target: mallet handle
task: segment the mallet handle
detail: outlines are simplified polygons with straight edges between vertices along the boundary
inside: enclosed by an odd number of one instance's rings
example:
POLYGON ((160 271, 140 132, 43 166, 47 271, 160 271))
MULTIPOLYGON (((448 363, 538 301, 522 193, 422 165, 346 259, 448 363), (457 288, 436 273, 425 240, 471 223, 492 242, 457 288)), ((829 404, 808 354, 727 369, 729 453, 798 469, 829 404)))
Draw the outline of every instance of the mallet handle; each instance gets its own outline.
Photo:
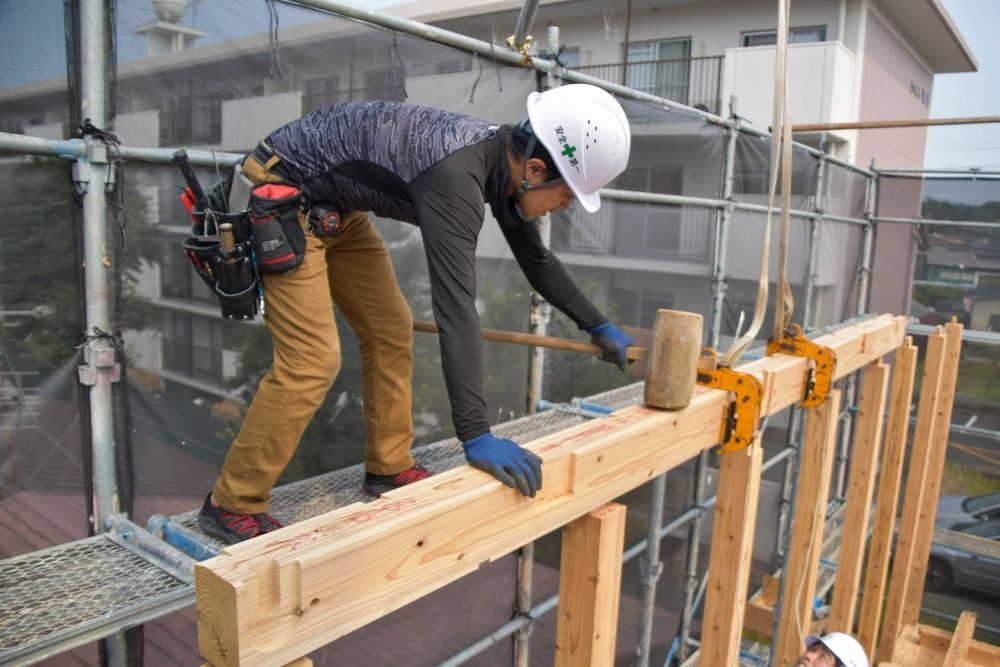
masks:
MULTIPOLYGON (((590 343, 554 337, 492 329, 482 328, 481 335, 484 340, 542 347, 553 349, 591 354, 600 354, 601 349, 590 343)), ((429 333, 439 333, 438 327, 434 322, 415 320, 413 324, 414 331, 429 333)), ((627 351, 627 358, 633 360, 641 360, 646 357, 647 349, 638 347, 629 347, 627 351)))

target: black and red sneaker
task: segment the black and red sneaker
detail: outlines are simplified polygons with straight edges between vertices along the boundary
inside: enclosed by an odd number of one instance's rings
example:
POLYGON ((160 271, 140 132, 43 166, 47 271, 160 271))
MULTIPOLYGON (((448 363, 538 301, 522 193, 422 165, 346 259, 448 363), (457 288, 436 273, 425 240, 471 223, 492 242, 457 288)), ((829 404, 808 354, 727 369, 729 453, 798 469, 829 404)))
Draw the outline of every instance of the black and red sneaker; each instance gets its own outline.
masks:
POLYGON ((208 493, 198 517, 198 524, 204 532, 232 544, 244 541, 281 527, 280 523, 265 512, 253 515, 232 513, 212 501, 212 494, 208 493))
POLYGON ((251 515, 257 520, 260 527, 260 533, 263 534, 275 531, 283 527, 283 524, 267 512, 263 512, 251 515))
POLYGON ((432 475, 421 466, 414 465, 410 468, 394 475, 377 475, 366 471, 363 486, 364 490, 371 495, 378 497, 382 494, 394 489, 428 478, 432 475))

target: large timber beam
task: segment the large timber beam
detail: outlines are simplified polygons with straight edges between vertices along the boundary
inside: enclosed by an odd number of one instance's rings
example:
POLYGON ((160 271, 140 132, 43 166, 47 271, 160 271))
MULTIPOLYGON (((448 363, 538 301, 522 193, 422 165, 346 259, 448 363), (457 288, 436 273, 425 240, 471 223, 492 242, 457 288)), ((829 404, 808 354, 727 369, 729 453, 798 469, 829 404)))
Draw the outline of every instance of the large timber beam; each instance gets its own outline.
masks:
MULTIPOLYGON (((214 665, 282 665, 423 596, 618 497, 717 444, 728 397, 724 392, 698 388, 688 408, 671 413, 634 405, 597 421, 588 422, 524 445, 543 458, 544 488, 531 500, 467 465, 458 467, 416 484, 398 489, 371 503, 355 503, 224 550, 220 555, 195 566, 200 653, 214 665)), ((905 317, 881 316, 853 324, 816 340, 837 353, 837 379, 898 348, 904 337, 905 317)), ((785 409, 802 398, 807 368, 805 359, 777 355, 739 367, 763 381, 765 415, 785 409)))

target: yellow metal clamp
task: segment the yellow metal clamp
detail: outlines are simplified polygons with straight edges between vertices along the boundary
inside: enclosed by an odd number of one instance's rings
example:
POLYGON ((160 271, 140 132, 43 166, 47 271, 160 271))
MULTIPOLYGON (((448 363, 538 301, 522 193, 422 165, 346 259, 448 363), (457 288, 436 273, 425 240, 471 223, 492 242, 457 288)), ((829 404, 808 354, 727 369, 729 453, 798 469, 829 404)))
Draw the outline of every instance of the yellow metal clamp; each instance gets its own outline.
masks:
POLYGON ((703 386, 731 392, 736 399, 727 404, 720 435, 721 453, 740 450, 752 444, 759 429, 763 388, 759 380, 753 375, 738 372, 728 367, 717 365, 717 352, 710 347, 702 351, 702 363, 697 372, 697 383, 703 386))
POLYGON ((783 330, 782 341, 769 340, 767 351, 768 357, 779 352, 809 359, 813 362, 808 371, 801 405, 806 408, 818 406, 825 401, 831 389, 837 361, 836 356, 832 349, 815 343, 804 336, 801 326, 796 323, 783 330))

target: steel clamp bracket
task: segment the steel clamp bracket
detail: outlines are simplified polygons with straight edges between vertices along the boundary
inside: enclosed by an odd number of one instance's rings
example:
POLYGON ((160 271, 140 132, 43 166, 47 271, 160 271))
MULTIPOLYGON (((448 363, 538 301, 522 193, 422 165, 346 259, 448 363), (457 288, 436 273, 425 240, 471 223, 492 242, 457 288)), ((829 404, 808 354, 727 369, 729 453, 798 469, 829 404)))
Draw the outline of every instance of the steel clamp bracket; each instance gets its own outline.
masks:
POLYGON ((717 364, 717 354, 714 349, 706 348, 702 353, 702 362, 697 371, 697 383, 705 387, 724 390, 734 395, 734 399, 727 404, 720 435, 721 453, 736 451, 752 445, 759 430, 763 389, 761 383, 755 376, 737 371, 717 364))
POLYGON ((831 348, 817 344, 804 336, 801 326, 797 324, 792 324, 783 330, 781 341, 770 340, 767 349, 768 357, 778 352, 801 357, 812 361, 807 373, 801 406, 807 408, 818 406, 825 401, 831 389, 837 361, 835 352, 831 348))

